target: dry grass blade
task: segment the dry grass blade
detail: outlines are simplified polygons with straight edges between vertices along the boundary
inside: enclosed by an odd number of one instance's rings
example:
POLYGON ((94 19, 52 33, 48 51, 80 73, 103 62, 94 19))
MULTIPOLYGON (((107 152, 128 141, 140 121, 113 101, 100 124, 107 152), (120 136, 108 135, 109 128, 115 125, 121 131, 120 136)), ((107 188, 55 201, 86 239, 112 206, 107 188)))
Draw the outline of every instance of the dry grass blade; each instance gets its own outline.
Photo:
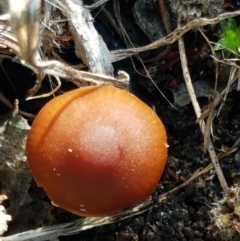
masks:
POLYGON ((206 118, 209 114, 211 110, 211 108, 215 108, 214 109, 219 105, 220 105, 219 110, 218 108, 217 115, 218 115, 220 111, 223 104, 223 102, 227 95, 235 84, 237 80, 239 84, 239 78, 240 74, 239 67, 236 63, 236 60, 228 60, 226 59, 222 60, 218 59, 214 56, 212 56, 212 57, 216 63, 221 63, 225 65, 230 65, 232 69, 231 68, 231 73, 229 76, 228 84, 227 85, 225 89, 218 95, 213 99, 212 103, 213 107, 209 108, 211 107, 209 105, 203 108, 201 115, 197 120, 197 121, 195 122, 200 123, 198 122, 206 118))
MULTIPOLYGON (((197 118, 201 117, 201 110, 197 99, 195 93, 192 83, 188 67, 185 49, 183 38, 179 38, 178 42, 180 55, 181 62, 182 66, 183 74, 190 98, 197 118)), ((228 187, 227 183, 225 179, 221 168, 211 140, 209 140, 208 143, 208 152, 212 162, 215 169, 221 186, 224 193, 227 193, 228 189, 228 187)), ((199 121, 199 123, 202 134, 204 135, 206 128, 206 126, 204 120, 199 121)), ((179 17, 178 22, 178 26, 181 27, 181 20, 179 17)))
POLYGON ((12 35, 11 28, 8 26, 6 26, 6 22, 0 21, 0 47, 4 49, 8 48, 12 50, 14 54, 19 55, 20 51, 20 49, 18 45, 17 39, 12 35))
POLYGON ((119 50, 111 51, 111 54, 112 62, 118 61, 128 57, 145 51, 152 50, 158 48, 162 46, 169 45, 173 44, 175 42, 186 33, 191 30, 195 28, 203 26, 216 24, 225 19, 233 17, 240 15, 240 11, 236 11, 234 12, 230 12, 224 13, 212 19, 203 18, 195 19, 189 22, 185 25, 176 29, 165 37, 146 46, 137 48, 132 48, 125 50, 119 50))
POLYGON ((231 154, 232 153, 237 151, 240 147, 240 139, 239 139, 232 145, 234 146, 232 146, 227 150, 223 153, 220 153, 218 156, 219 159, 221 159, 231 154))
POLYGON ((96 8, 100 6, 110 0, 98 0, 97 2, 90 5, 84 5, 85 8, 89 10, 95 9, 96 8))
MULTIPOLYGON (((44 26, 39 23, 40 12, 39 11, 41 2, 39 0, 29 1, 19 1, 13 0, 9 1, 10 8, 11 24, 13 35, 17 37, 16 45, 12 46, 13 49, 16 49, 15 53, 29 65, 36 69, 38 73, 52 75, 56 78, 63 78, 71 81, 78 86, 91 85, 113 85, 120 88, 128 89, 129 82, 129 78, 127 74, 122 72, 117 78, 111 77, 112 73, 112 67, 109 53, 104 42, 93 27, 89 12, 83 8, 82 2, 77 2, 73 0, 60 1, 56 1, 55 4, 66 5, 68 10, 63 13, 68 17, 71 31, 75 42, 77 55, 82 57, 87 56, 84 61, 94 73, 79 71, 57 60, 45 60, 44 51, 40 48, 42 39, 45 35, 43 34, 42 38, 39 37, 40 33, 44 31, 44 26), (78 12, 83 13, 76 16, 71 9, 76 10, 77 5, 78 12), (94 49, 99 47, 102 46, 101 51, 94 49), (89 39, 85 42, 85 35, 87 35, 89 39), (90 66, 98 66, 96 70, 90 66), (89 43, 94 44, 94 47, 89 45, 89 43), (103 61, 98 61, 100 57, 103 61), (83 43, 79 40, 84 40, 83 43)), ((2 42, 5 46, 10 47, 10 40, 15 40, 11 33, 7 40, 4 34, 7 31, 0 33, 6 42, 2 42)), ((45 13, 46 16, 50 16, 52 13, 45 13)), ((46 10, 52 9, 47 5, 46 10)), ((46 26, 47 19, 43 19, 46 26)), ((34 89, 38 90, 40 84, 34 89)), ((8 30, 10 33, 10 29, 8 26, 8 30)))
POLYGON ((36 57, 39 40, 39 24, 38 15, 40 7, 41 1, 39 0, 28 1, 24 1, 11 0, 9 3, 9 9, 11 18, 10 19, 12 31, 17 39, 20 49, 20 57, 26 61, 26 62, 31 64, 36 57))

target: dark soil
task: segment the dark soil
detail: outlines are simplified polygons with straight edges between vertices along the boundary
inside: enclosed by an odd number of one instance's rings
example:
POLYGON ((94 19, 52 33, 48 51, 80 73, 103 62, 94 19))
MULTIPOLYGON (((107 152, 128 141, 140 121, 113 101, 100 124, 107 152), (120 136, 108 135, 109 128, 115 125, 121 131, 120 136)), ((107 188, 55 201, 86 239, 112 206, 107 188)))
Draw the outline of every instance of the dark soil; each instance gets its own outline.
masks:
MULTIPOLYGON (((130 59, 119 62, 114 65, 115 71, 122 69, 129 73, 131 77, 131 91, 150 106, 154 108, 165 125, 167 131, 169 148, 167 165, 158 187, 153 196, 154 204, 145 212, 127 219, 112 224, 91 229, 75 235, 60 238, 61 241, 134 241, 138 240, 155 241, 159 240, 164 241, 210 241, 217 240, 209 213, 213 204, 222 198, 222 191, 217 178, 213 169, 206 174, 199 177, 186 187, 168 196, 166 200, 161 203, 157 202, 160 195, 174 188, 190 178, 197 169, 206 167, 211 161, 208 155, 203 153, 203 138, 196 120, 191 103, 181 106, 174 102, 173 92, 178 90, 179 86, 184 83, 180 61, 177 56, 175 63, 169 66, 161 65, 155 67, 152 76, 154 81, 168 99, 176 108, 172 107, 154 86, 150 80, 139 75, 134 69, 130 59)), ((34 85, 35 77, 30 70, 10 60, 4 59, 0 71, 0 89, 12 104, 15 98, 20 100, 20 109, 35 115, 50 98, 25 101, 26 92, 34 85)), ((229 94, 219 115, 213 122, 213 133, 215 137, 212 142, 218 154, 222 147, 231 147, 240 137, 240 93, 233 89, 229 94)), ((207 55, 200 55, 204 41, 196 32, 190 32, 185 37, 188 53, 189 67, 193 82, 200 80, 208 82, 209 86, 213 86, 215 73, 211 58, 207 55)), ((234 152, 221 160, 221 166, 229 187, 237 183, 240 178, 240 150, 234 152)), ((23 208, 18 216, 10 224, 7 235, 25 230, 19 227, 21 222, 20 217, 27 213, 31 209, 36 216, 31 216, 25 220, 29 228, 35 227, 38 213, 39 206, 31 204, 31 206, 23 208)), ((53 218, 47 218, 40 225, 48 225, 68 222, 77 218, 77 217, 58 208, 54 207, 51 212, 53 218)), ((115 33, 111 36, 109 31, 103 23, 96 17, 96 25, 109 45, 110 50, 114 46, 123 47, 124 45, 115 33)), ((30 196, 34 196, 35 200, 50 204, 43 191, 33 182, 28 192, 30 196)), ((63 79, 61 91, 65 92, 76 87, 63 79)), ((47 93, 50 89, 49 80, 45 79, 39 93, 47 93)), ((199 97, 201 108, 208 104, 210 99, 206 97, 199 97)), ((145 73, 140 63, 134 57, 133 61, 136 65, 138 72, 145 73)), ((127 18, 132 5, 126 1, 123 8, 128 11, 123 17, 127 18)), ((0 115, 10 110, 0 102, 0 115)), ((177 51, 177 46, 173 45, 169 54, 177 51)), ((145 35, 142 45, 146 44, 147 39, 145 35)), ((142 33, 136 25, 136 32, 142 33)), ((150 57, 156 53, 149 53, 150 57)), ((149 70, 151 66, 146 65, 149 70)), ((132 23, 132 18, 128 24, 132 23)))

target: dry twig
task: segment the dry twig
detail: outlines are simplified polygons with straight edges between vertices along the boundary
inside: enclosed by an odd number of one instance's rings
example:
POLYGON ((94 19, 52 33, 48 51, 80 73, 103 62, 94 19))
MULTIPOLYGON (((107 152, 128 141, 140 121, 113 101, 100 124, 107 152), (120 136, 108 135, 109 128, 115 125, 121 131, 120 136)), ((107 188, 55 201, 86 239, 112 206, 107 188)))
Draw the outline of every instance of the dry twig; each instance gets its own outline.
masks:
POLYGON ((146 46, 141 47, 137 48, 132 48, 125 50, 119 50, 111 51, 111 54, 112 62, 118 61, 120 60, 139 53, 145 51, 152 50, 158 48, 162 46, 169 45, 173 44, 175 42, 186 33, 191 30, 195 28, 203 26, 216 24, 225 19, 234 17, 240 15, 240 9, 239 11, 231 12, 227 12, 219 15, 215 18, 212 19, 204 18, 195 19, 187 23, 186 25, 179 27, 165 37, 146 46))
MULTIPOLYGON (((184 41, 182 37, 180 37, 178 41, 180 56, 182 66, 183 74, 188 92, 197 118, 201 117, 201 110, 195 94, 190 75, 188 68, 187 60, 186 55, 184 43, 184 41)), ((209 140, 208 151, 217 175, 221 186, 224 193, 226 194, 227 192, 228 187, 221 168, 211 140, 209 140)), ((199 123, 200 128, 203 135, 204 135, 206 126, 204 120, 200 120, 199 123)), ((178 22, 178 27, 181 28, 181 20, 179 17, 178 22)))
MULTIPOLYGON (((46 74, 55 76, 57 78, 63 78, 71 81, 78 86, 91 85, 113 85, 120 88, 128 89, 129 78, 128 74, 121 72, 117 78, 112 77, 112 67, 110 59, 110 55, 101 37, 97 34, 92 22, 89 12, 84 8, 81 2, 73 0, 61 0, 55 1, 61 6, 66 5, 68 9, 63 12, 68 18, 71 33, 75 42, 76 51, 77 55, 81 57, 86 64, 93 73, 81 71, 75 69, 57 60, 46 60, 43 56, 43 51, 39 47, 41 44, 41 39, 39 35, 42 30, 43 26, 40 26, 39 19, 40 0, 28 1, 9 0, 9 8, 11 19, 11 29, 5 27, 0 34, 3 40, 0 39, 0 44, 9 47, 14 50, 15 54, 25 61, 25 65, 30 66, 41 76, 46 74), (78 14, 73 14, 73 8, 78 14)), ((37 90, 41 84, 40 80, 34 89, 37 90)), ((47 9, 51 9, 47 4, 47 9)))

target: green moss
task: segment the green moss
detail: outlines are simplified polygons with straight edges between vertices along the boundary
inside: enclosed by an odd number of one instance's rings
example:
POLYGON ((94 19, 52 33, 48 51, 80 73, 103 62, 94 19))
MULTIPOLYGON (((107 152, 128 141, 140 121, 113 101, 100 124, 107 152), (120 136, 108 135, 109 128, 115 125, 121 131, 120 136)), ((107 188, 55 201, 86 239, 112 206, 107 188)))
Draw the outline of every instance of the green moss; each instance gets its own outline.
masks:
POLYGON ((215 44, 214 49, 215 51, 220 50, 224 50, 225 53, 228 58, 232 53, 232 55, 239 56, 240 52, 240 27, 238 27, 235 21, 236 20, 229 18, 231 19, 225 20, 224 20, 220 23, 221 31, 219 35, 221 39, 215 44))

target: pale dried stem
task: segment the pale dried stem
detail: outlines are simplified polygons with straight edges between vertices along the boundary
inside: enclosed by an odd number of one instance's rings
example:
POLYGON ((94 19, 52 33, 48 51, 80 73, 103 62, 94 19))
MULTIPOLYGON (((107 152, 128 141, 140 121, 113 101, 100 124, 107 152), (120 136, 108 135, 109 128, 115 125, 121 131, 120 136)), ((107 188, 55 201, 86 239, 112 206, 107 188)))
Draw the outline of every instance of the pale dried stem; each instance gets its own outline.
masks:
POLYGON ((78 57, 89 67, 90 72, 95 73, 103 74, 111 76, 113 75, 113 66, 112 68, 110 53, 105 43, 102 38, 98 33, 95 28, 93 24, 94 20, 90 13, 83 5, 82 1, 70 0, 58 0, 66 7, 67 11, 62 13, 67 16, 69 26, 69 30, 75 44, 75 52, 78 57))
POLYGON ((103 4, 104 4, 108 1, 110 0, 98 0, 98 1, 90 5, 84 5, 85 8, 89 10, 92 10, 102 5, 103 4))
POLYGON ((178 186, 174 188, 160 196, 159 202, 160 200, 160 202, 165 200, 169 194, 172 194, 187 186, 193 182, 194 180, 195 179, 200 176, 206 173, 212 169, 213 167, 212 163, 210 164, 206 167, 203 169, 204 168, 200 168, 196 171, 195 172, 191 177, 184 182, 178 186))
MULTIPOLYGON (((75 69, 68 65, 56 60, 52 60, 48 61, 44 55, 44 51, 40 48, 44 34, 39 36, 46 26, 49 19, 44 19, 44 25, 40 25, 39 20, 39 16, 40 0, 25 1, 21 0, 9 0, 9 10, 11 18, 11 29, 8 27, 3 29, 0 33, 0 46, 6 46, 12 49, 17 56, 25 61, 25 65, 35 69, 35 72, 42 75, 48 74, 58 78, 63 78, 72 82, 78 86, 95 85, 112 85, 121 88, 128 89, 129 85, 129 78, 126 73, 118 76, 116 78, 112 77, 113 71, 109 51, 101 36, 98 34, 93 25, 93 19, 88 11, 83 6, 82 1, 72 0, 57 0, 54 4, 66 7, 61 11, 67 18, 70 33, 75 43, 75 49, 76 55, 82 59, 85 64, 89 67, 89 72, 80 71, 75 69), (1 36, 4 38, 1 42, 1 36)), ((41 81, 37 81, 29 96, 32 96, 37 91, 41 84, 41 81)), ((52 7, 49 3, 45 2, 45 11, 51 11, 52 7)), ((51 92, 46 95, 53 94, 51 92)), ((46 13, 48 17, 48 12, 46 13)))
POLYGON ((203 26, 216 24, 225 19, 234 17, 240 15, 240 9, 239 11, 231 12, 227 12, 219 15, 215 18, 211 19, 203 18, 195 19, 187 23, 186 25, 179 27, 165 37, 150 44, 142 47, 119 50, 111 51, 111 55, 112 61, 113 62, 123 59, 141 52, 150 50, 158 48, 162 46, 173 44, 175 42, 187 32, 195 28, 203 26))
MULTIPOLYGON (((185 49, 184 41, 182 37, 180 37, 178 41, 180 56, 183 74, 185 81, 186 86, 195 112, 197 118, 201 117, 201 109, 197 100, 194 89, 192 83, 188 67, 185 49)), ((228 188, 227 183, 225 179, 220 165, 215 151, 211 140, 209 140, 208 152, 214 167, 220 183, 222 189, 225 194, 227 193, 228 188)), ((206 126, 204 120, 200 120, 199 123, 200 128, 203 135, 204 135, 206 126)), ((178 22, 178 28, 181 28, 181 20, 179 17, 178 22)))

